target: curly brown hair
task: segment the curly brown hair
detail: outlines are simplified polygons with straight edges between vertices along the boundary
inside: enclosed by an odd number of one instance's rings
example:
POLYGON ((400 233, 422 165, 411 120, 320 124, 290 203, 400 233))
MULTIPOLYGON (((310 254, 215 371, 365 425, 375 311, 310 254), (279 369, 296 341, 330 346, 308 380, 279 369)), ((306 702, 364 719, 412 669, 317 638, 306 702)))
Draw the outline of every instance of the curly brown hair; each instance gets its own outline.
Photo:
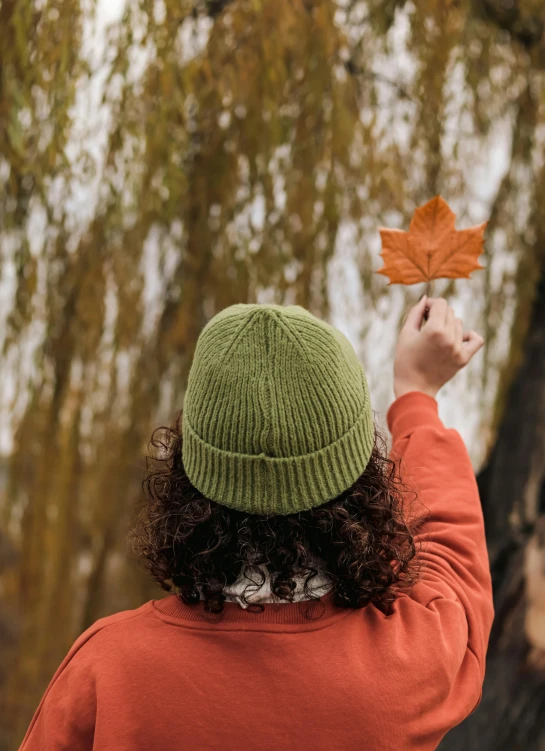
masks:
POLYGON ((329 577, 335 605, 348 608, 362 608, 370 602, 387 613, 398 594, 412 586, 417 576, 415 532, 420 519, 409 510, 412 506, 395 462, 387 456, 385 437, 376 429, 374 448, 365 471, 348 490, 323 505, 290 515, 254 515, 225 507, 203 496, 189 481, 182 462, 181 413, 173 428, 160 427, 152 434, 143 485, 147 503, 131 536, 132 550, 145 565, 155 582, 168 592, 176 592, 186 605, 204 600, 206 612, 221 613, 225 599, 224 588, 233 584, 242 572, 249 581, 241 600, 247 605, 247 589, 261 586, 267 581, 262 566, 268 571, 272 594, 281 601, 293 602, 296 578, 303 578, 305 599, 317 599, 312 590, 312 583, 319 573, 329 577))

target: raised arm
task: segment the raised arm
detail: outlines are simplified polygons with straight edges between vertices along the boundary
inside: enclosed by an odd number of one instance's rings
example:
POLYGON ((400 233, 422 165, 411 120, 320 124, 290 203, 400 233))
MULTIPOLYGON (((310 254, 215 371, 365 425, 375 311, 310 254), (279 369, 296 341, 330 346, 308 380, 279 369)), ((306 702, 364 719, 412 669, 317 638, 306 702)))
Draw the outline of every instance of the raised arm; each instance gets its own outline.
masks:
MULTIPOLYGON (((435 393, 480 349, 483 340, 474 332, 464 333, 462 325, 444 299, 424 299, 409 314, 399 338, 394 369, 394 390, 397 398, 388 412, 388 423, 393 438, 392 457, 400 462, 401 473, 407 484, 415 490, 425 516, 418 538, 422 585, 415 596, 425 604, 437 598, 434 605, 443 621, 443 633, 447 636, 454 627, 453 606, 462 607, 467 622, 467 657, 452 680, 459 682, 458 690, 467 696, 469 684, 479 693, 484 673, 486 651, 493 615, 491 582, 482 511, 474 472, 464 443, 456 430, 446 428, 439 417, 435 393)), ((474 708, 477 698, 468 697, 467 712, 474 708)))
POLYGON ((400 461, 401 473, 406 483, 416 491, 425 516, 418 536, 418 557, 421 564, 420 579, 437 595, 448 596, 450 590, 465 610, 468 627, 468 646, 478 661, 482 681, 487 646, 493 614, 491 582, 482 511, 474 472, 464 444, 457 431, 445 428, 438 415, 438 405, 434 398, 421 392, 408 392, 396 400, 388 412, 388 422, 393 438, 392 456, 400 461))

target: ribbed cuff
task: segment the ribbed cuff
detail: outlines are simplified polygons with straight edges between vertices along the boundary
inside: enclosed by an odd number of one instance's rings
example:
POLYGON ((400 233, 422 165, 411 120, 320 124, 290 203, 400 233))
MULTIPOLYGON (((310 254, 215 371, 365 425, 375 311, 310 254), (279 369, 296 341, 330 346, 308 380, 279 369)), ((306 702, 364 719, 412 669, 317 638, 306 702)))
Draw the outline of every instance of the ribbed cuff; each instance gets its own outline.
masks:
POLYGON ((285 515, 309 509, 323 504, 339 495, 350 487, 362 473, 367 465, 374 445, 374 424, 370 406, 367 402, 354 425, 335 442, 313 453, 287 458, 242 454, 219 449, 207 443, 200 438, 186 419, 183 423, 183 461, 185 470, 192 485, 206 497, 228 507, 255 514, 276 514, 285 515))
POLYGON ((394 401, 387 412, 387 424, 394 440, 409 436, 418 426, 445 428, 438 414, 438 403, 434 398, 427 394, 417 391, 412 391, 405 394, 394 401))

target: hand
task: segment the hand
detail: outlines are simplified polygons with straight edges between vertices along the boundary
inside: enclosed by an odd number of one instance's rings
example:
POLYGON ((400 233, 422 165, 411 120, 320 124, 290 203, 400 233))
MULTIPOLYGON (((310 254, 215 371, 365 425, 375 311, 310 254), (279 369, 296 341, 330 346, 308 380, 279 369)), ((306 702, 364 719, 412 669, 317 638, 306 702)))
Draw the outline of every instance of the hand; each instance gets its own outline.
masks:
POLYGON ((396 398, 411 391, 420 391, 434 397, 440 388, 465 366, 484 343, 483 338, 473 331, 464 333, 462 321, 455 317, 454 311, 443 298, 429 298, 425 296, 410 311, 399 335, 395 353, 394 370, 394 391, 396 398))

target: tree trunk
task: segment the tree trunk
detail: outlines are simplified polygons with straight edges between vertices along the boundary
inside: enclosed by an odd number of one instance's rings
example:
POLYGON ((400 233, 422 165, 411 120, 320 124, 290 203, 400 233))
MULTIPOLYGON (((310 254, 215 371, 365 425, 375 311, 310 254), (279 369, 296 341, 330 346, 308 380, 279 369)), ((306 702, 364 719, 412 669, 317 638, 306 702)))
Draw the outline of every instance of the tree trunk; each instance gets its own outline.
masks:
POLYGON ((494 588, 496 616, 491 637, 482 702, 474 714, 447 736, 439 748, 443 751, 464 749, 468 751, 545 751, 545 590, 545 259, 542 263, 521 365, 509 391, 496 442, 487 465, 479 475, 478 480, 484 512, 494 588))

